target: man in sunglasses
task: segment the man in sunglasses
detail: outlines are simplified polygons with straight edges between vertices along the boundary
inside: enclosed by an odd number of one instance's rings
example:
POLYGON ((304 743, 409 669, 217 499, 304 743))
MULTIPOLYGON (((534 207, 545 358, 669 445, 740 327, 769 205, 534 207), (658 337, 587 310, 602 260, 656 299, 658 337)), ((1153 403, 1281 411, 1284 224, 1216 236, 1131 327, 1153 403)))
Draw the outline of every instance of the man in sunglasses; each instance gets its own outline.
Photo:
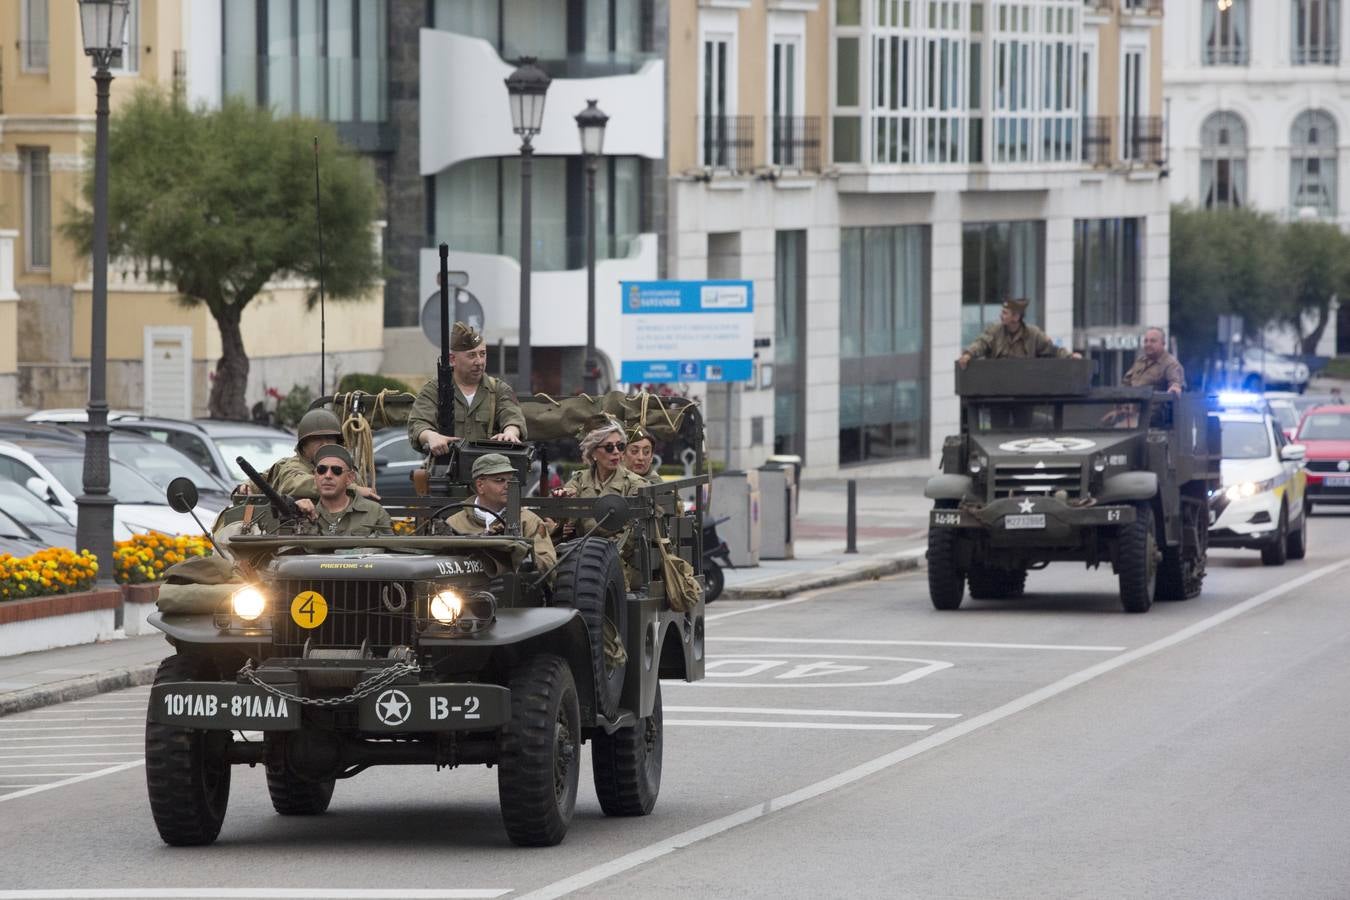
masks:
POLYGON ((317 525, 320 535, 367 536, 393 534, 392 519, 379 503, 355 493, 355 468, 353 458, 345 448, 335 444, 328 444, 319 448, 315 455, 314 477, 318 493, 318 502, 299 498, 295 504, 317 525))
MULTIPOLYGON (((504 523, 499 517, 506 508, 509 484, 515 475, 515 469, 505 454, 489 453, 479 457, 474 462, 471 472, 475 493, 458 512, 449 517, 448 524, 458 535, 501 534, 504 530, 504 523)), ((521 533, 532 541, 535 564, 539 572, 547 572, 556 564, 557 556, 548 528, 542 519, 530 509, 521 508, 520 513, 521 533)))
POLYGON ((526 439, 526 423, 513 391, 507 383, 486 374, 487 352, 484 336, 461 321, 453 325, 448 359, 453 371, 455 409, 453 437, 440 432, 437 380, 433 377, 419 391, 409 415, 408 434, 412 446, 418 451, 440 456, 446 453, 452 440, 480 441, 493 440, 520 442, 526 439))

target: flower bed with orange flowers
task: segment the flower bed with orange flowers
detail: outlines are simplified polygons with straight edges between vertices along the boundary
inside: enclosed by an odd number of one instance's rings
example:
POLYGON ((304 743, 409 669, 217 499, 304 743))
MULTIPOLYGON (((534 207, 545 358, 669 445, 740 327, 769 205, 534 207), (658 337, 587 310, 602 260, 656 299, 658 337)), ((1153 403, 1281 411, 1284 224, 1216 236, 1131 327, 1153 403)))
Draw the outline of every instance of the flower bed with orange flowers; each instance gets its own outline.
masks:
POLYGON ((155 532, 134 535, 130 540, 116 542, 114 549, 115 577, 119 584, 136 585, 159 581, 168 567, 192 557, 205 556, 211 552, 211 547, 204 536, 171 536, 155 532))

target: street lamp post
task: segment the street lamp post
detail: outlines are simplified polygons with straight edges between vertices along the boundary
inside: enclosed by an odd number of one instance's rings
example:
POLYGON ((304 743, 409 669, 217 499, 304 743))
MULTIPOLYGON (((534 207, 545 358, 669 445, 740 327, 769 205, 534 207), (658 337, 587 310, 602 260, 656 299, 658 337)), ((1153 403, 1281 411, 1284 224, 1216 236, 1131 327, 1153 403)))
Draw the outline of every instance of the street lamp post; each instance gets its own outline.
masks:
POLYGON ((108 229, 108 132, 110 69, 114 55, 122 51, 130 0, 79 0, 85 54, 93 59, 96 94, 95 166, 93 207, 91 340, 88 417, 83 468, 83 494, 76 499, 78 513, 76 547, 93 551, 99 565, 98 582, 111 585, 114 577, 113 536, 115 498, 110 495, 109 430, 107 423, 106 380, 108 229))
POLYGON ((505 81, 509 97, 513 132, 522 138, 520 183, 521 197, 520 295, 519 303, 518 392, 532 393, 532 368, 530 334, 530 297, 532 258, 531 235, 531 216, 532 138, 540 132, 543 118, 545 98, 551 79, 537 64, 534 57, 523 57, 518 60, 518 67, 505 81))
POLYGON ((586 205, 587 305, 587 329, 583 391, 594 397, 599 391, 599 367, 596 355, 595 284, 596 253, 595 180, 599 159, 602 153, 605 129, 609 117, 598 108, 596 100, 590 99, 585 109, 575 116, 579 130, 586 171, 586 205))

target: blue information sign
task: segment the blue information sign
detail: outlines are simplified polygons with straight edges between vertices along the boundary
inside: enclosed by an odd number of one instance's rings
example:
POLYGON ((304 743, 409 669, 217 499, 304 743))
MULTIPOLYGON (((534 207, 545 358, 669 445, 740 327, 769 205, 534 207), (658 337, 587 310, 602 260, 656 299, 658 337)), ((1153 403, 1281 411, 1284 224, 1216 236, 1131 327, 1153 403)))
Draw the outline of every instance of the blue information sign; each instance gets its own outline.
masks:
POLYGON ((623 349, 619 380, 629 383, 656 382, 721 382, 750 381, 753 375, 754 314, 752 281, 715 280, 707 281, 671 281, 621 282, 623 349))

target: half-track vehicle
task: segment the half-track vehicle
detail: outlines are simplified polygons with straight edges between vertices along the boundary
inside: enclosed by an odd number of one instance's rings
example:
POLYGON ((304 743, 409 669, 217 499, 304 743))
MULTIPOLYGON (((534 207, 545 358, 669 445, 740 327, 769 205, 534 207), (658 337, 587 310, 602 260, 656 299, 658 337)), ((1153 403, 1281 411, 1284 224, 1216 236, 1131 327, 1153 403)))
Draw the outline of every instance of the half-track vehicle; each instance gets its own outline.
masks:
POLYGON ((941 611, 960 608, 967 586, 975 599, 1010 599, 1022 596, 1028 571, 1061 561, 1078 561, 1094 568, 1108 563, 1119 580, 1120 603, 1127 612, 1146 612, 1156 599, 1180 600, 1198 596, 1205 573, 1209 518, 1208 495, 1219 486, 1219 425, 1200 394, 1171 395, 1144 388, 1091 386, 1092 362, 1079 359, 975 360, 955 374, 960 406, 960 433, 944 440, 940 473, 927 481, 924 495, 932 500, 927 557, 930 600, 941 611))
MULTIPOLYGON (((317 815, 327 810, 337 782, 376 765, 496 766, 502 819, 509 840, 521 845, 553 845, 564 839, 576 800, 583 743, 589 743, 596 793, 606 815, 631 816, 651 813, 659 793, 664 740, 660 678, 699 680, 704 672, 704 608, 700 570, 701 511, 684 512, 678 493, 707 483, 706 475, 645 487, 634 497, 521 497, 521 489, 535 453, 530 444, 458 442, 450 457, 432 461, 420 485, 427 494, 386 509, 412 533, 348 537, 311 534, 285 498, 245 497, 257 508, 223 545, 216 583, 165 584, 152 622, 175 648, 158 668, 146 720, 146 775, 153 818, 163 841, 176 846, 214 842, 226 813, 233 766, 263 766, 274 809, 282 815, 317 815), (507 455, 516 468, 498 534, 454 534, 445 521, 473 493, 467 476, 472 458, 487 451, 507 455), (597 526, 558 546, 558 562, 547 575, 539 570, 520 525, 523 508, 553 521, 594 519, 597 526), (630 546, 624 553, 605 535, 622 529, 630 546)), ((678 430, 702 453, 702 423, 697 408, 686 401, 613 394, 584 403, 611 407, 620 418, 644 415, 649 428, 678 430)), ((565 402, 522 397, 530 431, 548 440, 572 425, 565 402)), ((334 397, 333 408, 390 417, 365 426, 395 424, 401 396, 362 408, 361 398, 334 397)), ((182 479, 169 487, 171 505, 190 506, 192 484, 182 479)))

